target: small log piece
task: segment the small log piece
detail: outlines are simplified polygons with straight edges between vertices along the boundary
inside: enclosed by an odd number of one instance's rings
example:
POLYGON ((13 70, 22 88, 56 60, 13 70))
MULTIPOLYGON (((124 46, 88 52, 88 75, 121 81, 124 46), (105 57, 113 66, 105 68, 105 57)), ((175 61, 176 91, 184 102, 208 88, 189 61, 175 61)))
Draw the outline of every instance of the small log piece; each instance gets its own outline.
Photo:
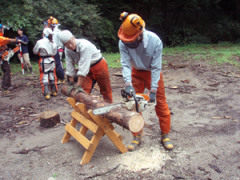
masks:
MULTIPOLYGON (((142 116, 138 113, 134 111, 128 111, 127 109, 116 107, 114 107, 107 113, 102 116, 109 120, 116 123, 124 128, 129 130, 133 132, 139 132, 144 126, 144 120, 142 116)), ((70 97, 72 97, 74 98, 76 102, 79 102, 84 103, 88 110, 90 109, 93 109, 109 105, 109 103, 105 102, 94 97, 88 94, 79 92, 74 97, 75 89, 71 91, 70 97)), ((67 97, 67 90, 68 86, 66 85, 64 86, 62 86, 61 89, 62 94, 66 95, 67 97)))
POLYGON ((42 112, 39 117, 40 117, 40 126, 47 128, 55 127, 54 126, 59 123, 60 123, 60 117, 59 113, 58 113, 54 111, 44 111, 46 112, 42 112))

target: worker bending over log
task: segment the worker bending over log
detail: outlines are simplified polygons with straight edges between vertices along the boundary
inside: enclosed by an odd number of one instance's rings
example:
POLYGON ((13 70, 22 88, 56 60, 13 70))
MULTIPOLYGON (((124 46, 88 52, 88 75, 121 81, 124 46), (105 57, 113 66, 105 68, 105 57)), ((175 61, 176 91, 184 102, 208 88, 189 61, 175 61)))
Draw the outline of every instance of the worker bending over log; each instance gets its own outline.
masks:
POLYGON ((43 31, 44 37, 43 39, 37 41, 36 45, 34 47, 33 52, 34 54, 38 54, 40 57, 39 63, 40 77, 40 81, 42 88, 42 92, 46 99, 48 100, 50 99, 50 95, 55 96, 57 95, 58 88, 57 87, 57 81, 56 72, 55 59, 52 57, 55 56, 57 52, 57 46, 55 42, 53 42, 53 33, 51 29, 46 27, 43 31), (49 89, 48 83, 50 83, 51 91, 51 93, 49 89))
POLYGON ((96 47, 96 46, 89 41, 84 39, 77 39, 73 36, 71 32, 67 30, 63 30, 60 35, 60 39, 65 47, 66 67, 66 74, 68 77, 70 85, 68 89, 68 97, 74 88, 76 89, 75 94, 79 92, 84 92, 91 93, 92 88, 93 88, 95 83, 97 82, 100 88, 100 92, 103 96, 104 101, 109 102, 107 103, 112 103, 112 92, 107 64, 100 51, 96 47), (77 87, 74 87, 74 78, 76 75, 78 76, 77 87), (75 64, 78 64, 78 69, 77 74, 75 68, 75 64))
MULTIPOLYGON (((139 15, 135 14, 129 14, 125 12, 120 15, 122 23, 118 32, 119 42, 119 48, 121 56, 122 71, 126 86, 126 91, 130 96, 131 92, 143 93, 145 87, 150 90, 150 103, 154 103, 157 101, 155 108, 159 121, 161 132, 161 141, 167 150, 171 150, 173 146, 168 136, 170 129, 171 122, 170 119, 170 112, 166 101, 163 78, 161 73, 162 65, 162 55, 163 45, 161 40, 156 34, 145 29, 145 23, 139 15)), ((128 147, 129 150, 135 150, 140 143, 142 138, 140 131, 139 133, 133 133, 134 139, 128 147)))

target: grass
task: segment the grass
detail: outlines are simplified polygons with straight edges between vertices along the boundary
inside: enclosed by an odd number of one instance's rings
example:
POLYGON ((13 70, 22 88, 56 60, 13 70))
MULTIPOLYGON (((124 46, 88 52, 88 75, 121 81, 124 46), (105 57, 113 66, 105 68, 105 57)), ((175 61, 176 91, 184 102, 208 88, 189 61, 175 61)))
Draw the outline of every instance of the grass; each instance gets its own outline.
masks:
MULTIPOLYGON (((240 44, 222 43, 218 43, 220 44, 190 44, 185 46, 169 47, 165 47, 163 50, 163 55, 180 56, 184 57, 184 60, 202 60, 207 62, 210 64, 220 64, 229 63, 233 65, 234 66, 239 66, 239 62, 236 62, 235 58, 240 56, 240 44)), ((103 58, 104 56, 106 60, 109 68, 121 68, 120 58, 120 54, 118 53, 103 53, 103 58)), ((18 63, 12 63, 10 64, 11 70, 11 72, 14 73, 21 72, 21 65, 18 63)), ((39 73, 39 67, 38 63, 34 62, 31 62, 33 67, 34 73, 37 74, 39 73)), ((165 61, 163 56, 163 64, 167 64, 167 61, 165 61)), ((63 65, 66 69, 66 65, 64 61, 63 65)))
POLYGON ((220 64, 229 63, 235 66, 239 66, 239 62, 236 62, 235 58, 239 56, 240 56, 240 50, 239 46, 240 44, 234 44, 223 42, 224 43, 214 44, 190 44, 185 46, 181 46, 170 48, 164 48, 163 53, 163 55, 171 55, 175 56, 177 55, 181 55, 187 60, 191 59, 194 60, 203 60, 209 63, 210 64, 220 64))
POLYGON ((113 68, 119 68, 121 67, 120 58, 120 54, 118 53, 103 53, 103 56, 106 60, 108 64, 108 67, 113 68))

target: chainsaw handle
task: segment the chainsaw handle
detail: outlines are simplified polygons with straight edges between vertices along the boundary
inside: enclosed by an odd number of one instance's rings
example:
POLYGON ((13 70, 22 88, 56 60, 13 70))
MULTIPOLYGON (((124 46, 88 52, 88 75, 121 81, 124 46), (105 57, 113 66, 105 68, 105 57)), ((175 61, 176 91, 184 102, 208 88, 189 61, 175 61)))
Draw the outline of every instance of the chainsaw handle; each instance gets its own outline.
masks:
POLYGON ((132 97, 134 98, 136 109, 137 113, 138 111, 139 113, 138 104, 137 98, 135 93, 132 93, 132 97))

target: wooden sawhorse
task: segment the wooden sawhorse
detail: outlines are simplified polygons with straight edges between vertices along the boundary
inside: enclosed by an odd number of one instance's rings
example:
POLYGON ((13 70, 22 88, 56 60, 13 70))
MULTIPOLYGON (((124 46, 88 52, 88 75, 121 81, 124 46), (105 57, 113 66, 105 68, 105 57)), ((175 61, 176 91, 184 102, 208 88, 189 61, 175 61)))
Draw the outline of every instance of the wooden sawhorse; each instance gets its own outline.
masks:
POLYGON ((123 139, 121 135, 114 131, 114 127, 109 121, 109 120, 98 115, 98 116, 93 115, 91 110, 88 111, 86 107, 83 103, 76 103, 76 102, 73 98, 69 97, 68 96, 67 100, 69 103, 74 109, 72 113, 71 114, 72 118, 71 122, 66 124, 65 129, 66 131, 61 143, 65 143, 69 141, 71 136, 73 136, 86 150, 84 154, 80 163, 82 165, 89 163, 96 148, 102 136, 106 134, 109 138, 122 153, 124 153, 128 151, 128 150, 122 142, 123 139), (85 136, 88 130, 91 130, 94 134, 91 139, 90 142, 85 136), (82 124, 82 125, 79 131, 75 129, 76 126, 78 122, 82 124))

